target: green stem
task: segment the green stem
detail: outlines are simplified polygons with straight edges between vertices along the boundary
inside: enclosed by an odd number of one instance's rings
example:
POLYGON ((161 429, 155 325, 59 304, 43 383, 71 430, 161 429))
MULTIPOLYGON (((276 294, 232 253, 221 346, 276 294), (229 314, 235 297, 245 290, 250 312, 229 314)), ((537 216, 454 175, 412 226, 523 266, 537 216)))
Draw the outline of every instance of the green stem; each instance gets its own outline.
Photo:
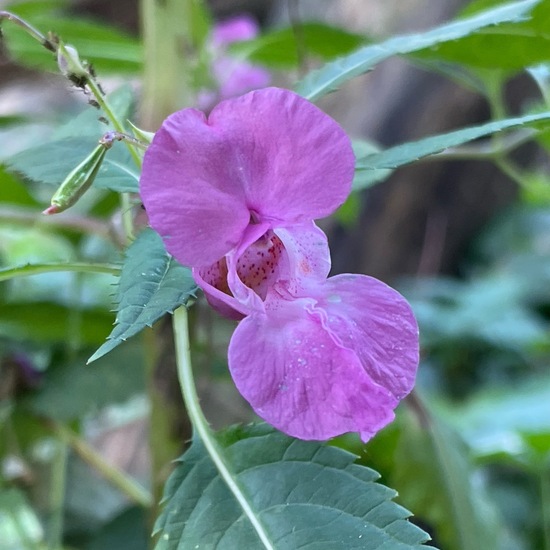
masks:
POLYGON ((51 226, 86 233, 93 233, 103 238, 111 240, 117 246, 121 245, 115 231, 114 227, 106 225, 104 221, 99 219, 66 212, 55 216, 43 216, 37 217, 37 212, 35 208, 27 208, 10 204, 10 207, 0 206, 0 220, 26 225, 32 224, 39 227, 46 226, 51 226))
POLYGON ((92 264, 80 262, 72 263, 52 263, 32 264, 2 269, 0 269, 0 282, 19 277, 30 276, 44 273, 57 272, 103 273, 116 276, 120 274, 120 268, 110 264, 92 264))
POLYGON ((216 442, 215 437, 199 405, 199 401, 194 382, 191 362, 188 332, 188 315, 185 307, 180 307, 175 311, 173 321, 179 382, 188 413, 193 426, 201 439, 220 475, 239 504, 252 525, 265 548, 271 550, 275 548, 258 516, 250 505, 247 497, 240 486, 225 459, 221 450, 216 442))
POLYGON ((0 22, 5 19, 12 22, 17 25, 23 29, 31 36, 38 41, 45 47, 50 51, 55 52, 56 48, 54 44, 35 28, 31 25, 19 17, 12 13, 5 11, 0 11, 0 22))
POLYGON ((131 500, 146 509, 152 505, 152 495, 136 481, 129 476, 124 472, 110 464, 87 443, 63 425, 58 423, 52 423, 53 428, 59 438, 71 447, 83 460, 94 468, 107 480, 116 487, 131 500))
POLYGON ((144 75, 141 108, 141 126, 150 129, 156 129, 165 117, 183 106, 193 105, 192 78, 197 45, 194 39, 193 17, 195 0, 141 0, 141 15, 145 57, 144 62, 144 75))
MULTIPOLYGON (((91 93, 106 116, 113 125, 115 131, 121 134, 125 134, 125 129, 123 123, 119 120, 114 111, 111 107, 105 95, 90 69, 85 63, 86 71, 86 85, 91 93)), ((134 239, 133 224, 133 218, 130 206, 130 198, 128 193, 121 193, 121 200, 123 225, 125 230, 127 245, 134 239)), ((135 145, 129 140, 124 140, 126 146, 137 167, 141 169, 142 163, 142 159, 135 145)), ((69 58, 69 55, 64 44, 60 42, 57 48, 69 58)))
POLYGON ((131 243, 134 238, 134 232, 132 211, 131 196, 127 193, 120 193, 120 206, 121 210, 122 222, 124 230, 124 234, 126 235, 127 244, 131 243))
POLYGON ((492 139, 487 142, 478 145, 466 146, 461 146, 447 149, 443 152, 420 159, 419 162, 459 160, 492 160, 500 158, 506 153, 510 152, 532 139, 538 132, 532 129, 524 129, 513 133, 503 136, 497 145, 492 139))
MULTIPOLYGON (((90 76, 87 81, 87 85, 102 110, 110 121, 117 132, 124 134, 126 131, 123 125, 119 120, 98 85, 94 78, 90 76)), ((123 140, 128 149, 137 167, 141 169, 142 161, 141 157, 134 144, 128 140, 123 140)))
POLYGON ((526 187, 527 185, 526 179, 521 170, 511 161, 504 157, 502 157, 494 160, 497 167, 513 181, 521 187, 526 187))
POLYGON ((52 507, 52 511, 50 519, 48 523, 48 547, 53 549, 62 548, 63 532, 64 506, 65 497, 68 448, 66 442, 59 441, 56 456, 52 467, 51 486, 51 490, 49 499, 52 507))

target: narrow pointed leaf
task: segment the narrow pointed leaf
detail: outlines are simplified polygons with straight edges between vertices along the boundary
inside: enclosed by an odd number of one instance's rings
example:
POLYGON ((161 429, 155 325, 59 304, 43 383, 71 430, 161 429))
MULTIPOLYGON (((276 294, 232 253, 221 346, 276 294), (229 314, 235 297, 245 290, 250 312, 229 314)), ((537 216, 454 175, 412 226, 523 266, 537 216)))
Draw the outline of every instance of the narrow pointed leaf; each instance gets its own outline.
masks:
POLYGON ((482 12, 466 19, 458 20, 422 33, 394 37, 378 44, 368 45, 346 56, 329 63, 305 77, 296 87, 297 92, 308 99, 314 101, 335 90, 348 80, 372 70, 376 64, 395 55, 409 54, 447 42, 456 40, 470 35, 481 29, 507 22, 520 21, 527 17, 530 11, 541 0, 523 0, 523 1, 507 3, 496 8, 482 12))
MULTIPOLYGON (((428 535, 407 520, 411 513, 392 501, 397 493, 375 481, 380 476, 370 469, 354 464, 355 456, 343 450, 313 442, 306 442, 290 438, 266 425, 229 429, 218 441, 237 483, 248 498, 252 508, 276 549, 342 550, 377 549, 398 550, 430 548, 422 545, 429 539, 428 535)), ((201 441, 196 438, 168 481, 165 490, 165 509, 157 521, 156 532, 160 535, 156 550, 175 550, 181 548, 201 548, 263 550, 263 545, 215 468, 201 441)))
POLYGON ((357 159, 356 168, 358 174, 354 183, 355 190, 367 187, 379 181, 381 170, 391 170, 423 158, 440 153, 451 147, 456 147, 482 137, 505 130, 527 125, 532 126, 546 120, 550 120, 550 112, 528 115, 491 122, 478 126, 466 128, 459 130, 426 138, 392 147, 380 152, 375 152, 357 159))
POLYGON ((93 355, 88 362, 98 359, 132 336, 138 333, 146 327, 150 326, 166 313, 171 313, 178 307, 185 304, 194 297, 197 288, 189 269, 180 265, 166 252, 161 239, 152 229, 145 229, 128 249, 117 290, 117 310, 116 325, 107 340, 93 355))

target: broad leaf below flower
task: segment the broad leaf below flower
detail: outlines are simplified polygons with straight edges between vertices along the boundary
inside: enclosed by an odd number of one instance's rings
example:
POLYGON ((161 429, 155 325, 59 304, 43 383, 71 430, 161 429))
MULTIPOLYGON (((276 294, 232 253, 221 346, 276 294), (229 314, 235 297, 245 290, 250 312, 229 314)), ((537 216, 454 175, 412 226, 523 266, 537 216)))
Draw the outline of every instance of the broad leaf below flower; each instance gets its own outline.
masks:
MULTIPOLYGON (((396 492, 376 482, 378 474, 370 469, 354 464, 356 456, 335 447, 292 439, 266 425, 231 428, 219 436, 219 448, 259 522, 267 533, 274 549, 344 550, 377 549, 406 550, 432 548, 424 545, 429 536, 407 520, 411 513, 392 501, 396 492)), ((156 550, 175 550, 179 548, 199 548, 225 550, 237 549, 260 550, 265 547, 215 468, 201 441, 195 438, 191 447, 182 457, 165 488, 165 508, 154 529, 160 535, 156 550)))

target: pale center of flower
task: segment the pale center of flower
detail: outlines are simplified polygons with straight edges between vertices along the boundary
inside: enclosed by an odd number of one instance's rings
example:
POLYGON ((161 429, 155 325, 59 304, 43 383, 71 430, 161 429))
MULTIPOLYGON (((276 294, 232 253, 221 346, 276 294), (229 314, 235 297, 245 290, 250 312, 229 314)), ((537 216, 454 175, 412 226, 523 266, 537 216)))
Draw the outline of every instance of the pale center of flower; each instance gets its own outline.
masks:
MULTIPOLYGON (((281 268, 281 262, 285 255, 284 243, 272 231, 268 232, 247 248, 237 262, 237 273, 241 281, 248 287, 256 292, 261 298, 265 299, 269 288, 277 281, 281 268)), ((210 267, 200 271, 201 277, 209 284, 226 294, 232 295, 227 283, 228 270, 226 260, 223 258, 210 267)))

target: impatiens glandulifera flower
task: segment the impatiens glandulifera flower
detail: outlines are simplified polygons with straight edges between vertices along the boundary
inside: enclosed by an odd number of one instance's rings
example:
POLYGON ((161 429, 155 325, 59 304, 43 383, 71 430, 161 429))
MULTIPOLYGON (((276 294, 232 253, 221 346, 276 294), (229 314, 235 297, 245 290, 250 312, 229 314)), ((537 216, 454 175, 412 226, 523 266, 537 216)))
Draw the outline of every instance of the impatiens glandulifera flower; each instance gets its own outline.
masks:
POLYGON ((190 108, 171 115, 159 129, 144 158, 141 193, 152 227, 160 233, 169 252, 180 262, 189 265, 211 304, 223 314, 240 320, 229 347, 229 367, 238 389, 261 417, 289 435, 305 439, 322 440, 356 430, 365 441, 393 419, 395 406, 413 387, 418 361, 418 328, 408 303, 395 291, 376 279, 361 275, 340 275, 329 278, 330 256, 325 234, 312 222, 333 212, 349 195, 355 162, 349 140, 337 123, 312 104, 288 90, 268 88, 219 104, 208 117, 190 108))

